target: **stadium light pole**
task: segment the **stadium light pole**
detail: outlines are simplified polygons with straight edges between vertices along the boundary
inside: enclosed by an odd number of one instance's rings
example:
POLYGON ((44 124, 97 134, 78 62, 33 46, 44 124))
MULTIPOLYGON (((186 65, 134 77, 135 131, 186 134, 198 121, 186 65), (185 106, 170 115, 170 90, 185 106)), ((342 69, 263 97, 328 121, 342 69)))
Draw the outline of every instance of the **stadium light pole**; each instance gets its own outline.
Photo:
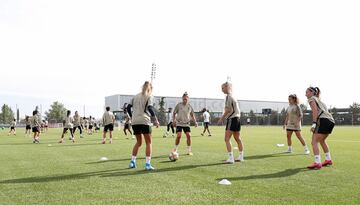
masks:
POLYGON ((155 63, 152 63, 151 78, 151 83, 152 85, 155 78, 156 74, 156 69, 157 67, 155 63))
POLYGON ((229 76, 227 76, 227 81, 225 81, 231 83, 231 77, 229 76))

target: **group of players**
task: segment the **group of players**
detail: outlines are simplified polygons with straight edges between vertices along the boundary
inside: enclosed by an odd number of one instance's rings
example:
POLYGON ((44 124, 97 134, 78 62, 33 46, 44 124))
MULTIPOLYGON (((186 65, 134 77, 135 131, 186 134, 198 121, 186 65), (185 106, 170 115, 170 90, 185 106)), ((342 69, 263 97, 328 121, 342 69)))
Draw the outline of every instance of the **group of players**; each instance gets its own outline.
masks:
MULTIPOLYGON (((132 156, 130 161, 129 168, 137 168, 136 160, 139 149, 142 145, 144 140, 146 145, 145 152, 146 157, 145 170, 155 170, 151 164, 152 146, 152 124, 159 128, 159 122, 155 113, 152 92, 152 86, 150 82, 146 81, 142 87, 142 92, 134 96, 124 109, 125 117, 124 133, 127 137, 127 132, 136 137, 136 142, 132 150, 132 156)), ((325 105, 320 98, 320 89, 317 87, 310 87, 306 89, 306 96, 312 111, 312 116, 313 122, 311 128, 313 134, 311 144, 315 159, 313 163, 307 167, 310 169, 320 169, 324 166, 328 166, 333 164, 330 153, 329 147, 326 141, 327 137, 331 134, 335 125, 335 121, 325 105), (321 162, 319 143, 325 154, 325 161, 321 162)), ((241 128, 240 117, 240 109, 237 101, 232 95, 232 87, 231 83, 227 82, 221 85, 222 92, 226 95, 224 112, 218 122, 219 125, 225 124, 225 143, 228 155, 228 159, 223 163, 230 164, 244 161, 244 147, 240 133, 241 128), (235 158, 231 141, 232 136, 236 142, 239 153, 238 157, 235 158)), ((196 128, 198 125, 194 111, 189 102, 189 97, 186 91, 182 97, 182 101, 177 104, 173 111, 171 107, 167 113, 167 130, 163 137, 168 137, 171 128, 172 134, 174 138, 176 133, 175 145, 172 152, 177 154, 183 132, 186 136, 187 150, 188 155, 193 155, 191 144, 191 131, 190 122, 192 121, 196 128)), ((297 96, 293 94, 288 96, 289 106, 286 111, 286 118, 284 124, 287 134, 288 149, 287 152, 292 153, 292 142, 291 137, 294 132, 304 147, 305 154, 310 154, 310 151, 306 143, 301 134, 301 127, 302 113, 297 96)), ((95 122, 94 118, 90 116, 89 121, 85 118, 80 117, 77 110, 72 118, 71 111, 67 111, 66 117, 63 123, 64 127, 62 135, 59 143, 63 143, 65 134, 69 132, 71 136, 70 140, 75 143, 75 138, 74 134, 77 128, 80 132, 80 137, 83 137, 83 128, 87 129, 88 134, 92 134, 95 122)), ((42 122, 38 111, 35 110, 32 117, 26 117, 26 133, 27 135, 32 127, 34 143, 39 143, 41 128, 45 129, 46 124, 42 122)), ((112 133, 114 129, 115 119, 114 115, 107 106, 102 118, 102 123, 104 127, 102 144, 106 143, 107 134, 110 134, 109 143, 113 142, 113 137, 112 133)), ((203 112, 204 126, 204 131, 200 134, 203 136, 207 130, 209 137, 211 133, 209 129, 210 115, 208 111, 204 108, 203 112)), ((11 130, 9 134, 15 133, 16 119, 11 125, 11 130)))
MULTIPOLYGON (((127 107, 127 113, 130 117, 132 121, 132 128, 137 140, 132 150, 132 156, 130 161, 129 168, 137 168, 136 161, 138 152, 144 140, 146 145, 145 152, 146 157, 145 170, 154 170, 155 168, 151 165, 152 143, 152 132, 151 125, 160 126, 153 105, 152 87, 151 83, 146 81, 143 85, 142 90, 139 94, 135 95, 127 107)), ((329 166, 333 164, 330 153, 329 147, 326 141, 327 137, 331 134, 335 125, 335 121, 325 105, 320 98, 320 89, 317 87, 310 87, 306 89, 306 95, 312 111, 312 116, 313 122, 311 128, 313 134, 311 143, 315 159, 313 163, 306 168, 311 169, 320 169, 324 166, 329 166), (319 143, 325 154, 325 161, 321 162, 319 143)), ((241 127, 240 118, 240 109, 237 101, 232 95, 232 84, 228 82, 221 85, 222 92, 226 95, 224 113, 218 122, 219 126, 225 123, 225 143, 228 154, 228 159, 224 161, 227 164, 233 164, 237 161, 244 162, 244 146, 240 134, 241 127), (237 144, 239 155, 235 158, 231 141, 232 136, 237 144)), ((175 146, 172 152, 178 153, 179 146, 183 131, 185 133, 187 146, 187 155, 193 155, 191 144, 191 132, 190 123, 192 120, 196 128, 198 126, 193 109, 189 103, 189 94, 185 92, 182 97, 182 102, 178 103, 173 111, 169 109, 168 118, 167 133, 163 136, 167 136, 170 128, 176 128, 176 135, 175 146)), ((301 126, 302 112, 299 106, 299 101, 296 95, 294 94, 289 96, 289 106, 286 111, 286 118, 284 124, 284 128, 287 132, 288 146, 288 152, 292 152, 292 144, 291 137, 294 132, 304 147, 305 154, 310 154, 310 151, 301 135, 301 126)), ((204 119, 206 118, 205 128, 202 134, 203 136, 206 130, 212 136, 208 128, 208 118, 205 110, 204 112, 204 119)))
POLYGON ((68 110, 65 118, 63 121, 63 131, 59 143, 64 143, 64 140, 65 134, 70 133, 70 137, 69 140, 71 140, 74 144, 75 142, 75 133, 77 129, 79 130, 80 138, 84 138, 83 137, 84 130, 88 135, 93 135, 91 134, 96 133, 100 130, 100 123, 96 121, 94 117, 90 116, 89 118, 83 117, 82 118, 76 110, 74 116, 71 116, 71 112, 72 111, 68 110))
MULTIPOLYGON (((68 110, 65 118, 63 122, 63 127, 64 127, 60 142, 58 143, 62 143, 64 142, 63 138, 66 133, 70 133, 71 137, 69 139, 75 142, 75 137, 74 133, 78 128, 80 133, 80 138, 83 138, 83 134, 84 130, 88 135, 92 135, 94 132, 98 132, 100 129, 100 123, 96 122, 94 117, 90 116, 89 118, 84 117, 80 117, 80 116, 76 110, 74 117, 71 116, 71 111, 68 110)), ((26 115, 25 120, 25 136, 30 137, 32 130, 33 136, 33 143, 40 143, 40 133, 47 133, 49 125, 47 120, 42 120, 41 116, 38 110, 36 109, 31 117, 26 115)), ((16 118, 10 123, 10 130, 8 135, 16 135, 16 118)))

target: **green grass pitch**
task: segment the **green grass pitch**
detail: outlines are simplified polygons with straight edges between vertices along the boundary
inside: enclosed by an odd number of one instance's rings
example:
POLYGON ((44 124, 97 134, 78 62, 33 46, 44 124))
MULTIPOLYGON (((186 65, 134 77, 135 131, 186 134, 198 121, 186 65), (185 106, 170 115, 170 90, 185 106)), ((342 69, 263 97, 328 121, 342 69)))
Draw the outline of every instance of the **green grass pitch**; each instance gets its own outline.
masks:
MULTIPOLYGON (((79 139, 73 144, 67 139, 64 144, 57 144, 61 133, 61 129, 50 129, 48 133, 42 135, 40 144, 33 144, 30 138, 23 136, 24 129, 17 129, 17 136, 7 136, 8 129, 0 131, 0 204, 144 204, 287 204, 360 204, 360 127, 335 127, 334 132, 328 140, 335 165, 316 171, 309 171, 304 168, 314 160, 312 155, 304 155, 300 142, 293 136, 294 154, 283 154, 287 148, 285 134, 281 127, 269 127, 243 126, 241 132, 245 147, 245 162, 232 165, 221 164, 227 157, 223 139, 224 127, 212 127, 213 137, 200 136, 201 128, 192 128, 193 156, 186 156, 186 140, 183 136, 180 147, 180 159, 175 162, 169 162, 168 155, 174 146, 174 137, 163 138, 164 127, 153 129, 153 156, 152 163, 156 170, 151 172, 144 171, 144 145, 140 150, 137 162, 138 168, 130 170, 128 166, 134 140, 127 140, 122 132, 116 130, 114 144, 101 145, 101 133, 79 139), (221 179, 227 179, 233 183, 229 186, 217 185, 221 179), (109 161, 100 161, 100 157, 107 157, 109 161), (285 144, 285 147, 276 147, 278 143, 285 144)), ((303 134, 309 146, 311 137, 308 127, 303 127, 303 134)), ((235 157, 239 154, 234 149, 235 157)))

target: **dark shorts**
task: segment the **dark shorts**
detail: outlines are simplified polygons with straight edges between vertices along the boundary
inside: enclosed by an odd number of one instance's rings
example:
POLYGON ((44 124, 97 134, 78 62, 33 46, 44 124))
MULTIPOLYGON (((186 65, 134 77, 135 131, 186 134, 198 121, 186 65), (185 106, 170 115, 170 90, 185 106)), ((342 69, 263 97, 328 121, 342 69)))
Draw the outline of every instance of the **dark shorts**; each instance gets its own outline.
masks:
POLYGON ((324 118, 320 118, 317 122, 317 127, 316 125, 315 132, 313 133, 324 134, 331 134, 333 129, 335 125, 333 122, 328 119, 324 118))
POLYGON ((91 125, 89 125, 88 129, 92 129, 94 127, 91 125))
POLYGON ((290 132, 295 132, 300 131, 302 130, 290 129, 285 129, 290 132))
POLYGON ((209 122, 204 122, 204 128, 209 128, 209 122))
POLYGON ((106 132, 111 131, 111 133, 114 129, 114 125, 112 124, 107 124, 109 125, 105 125, 104 128, 104 132, 106 132))
POLYGON ((32 130, 33 133, 40 132, 39 127, 33 127, 32 130))
POLYGON ((130 129, 130 125, 129 124, 125 124, 124 127, 124 129, 130 129))
POLYGON ((30 125, 26 125, 26 130, 31 130, 31 126, 30 125))
POLYGON ((14 130, 15 130, 15 127, 12 127, 9 129, 14 130))
POLYGON ((227 119, 226 126, 226 130, 229 130, 233 132, 240 132, 241 128, 240 118, 238 117, 233 118, 227 119))
POLYGON ((76 130, 77 129, 81 130, 83 128, 80 126, 74 126, 73 129, 74 133, 76 130))
POLYGON ((148 125, 132 125, 132 127, 134 135, 147 134, 151 134, 152 132, 152 130, 150 126, 148 125))
POLYGON ((66 133, 68 130, 72 133, 73 132, 73 128, 64 128, 63 131, 63 133, 66 133))
POLYGON ((185 133, 190 133, 191 131, 190 127, 186 127, 178 126, 176 128, 176 133, 180 133, 179 132, 181 133, 183 131, 185 133))

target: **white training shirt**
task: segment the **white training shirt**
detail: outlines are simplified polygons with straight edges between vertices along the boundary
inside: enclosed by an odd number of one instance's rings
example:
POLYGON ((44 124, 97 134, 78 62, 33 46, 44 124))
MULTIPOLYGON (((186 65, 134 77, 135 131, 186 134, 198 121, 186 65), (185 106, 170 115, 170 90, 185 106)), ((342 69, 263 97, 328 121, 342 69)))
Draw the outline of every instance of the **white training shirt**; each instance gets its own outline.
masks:
POLYGON ((173 113, 172 112, 168 112, 167 115, 167 121, 168 125, 170 123, 172 123, 173 119, 173 113))
POLYGON ((81 119, 80 115, 74 115, 73 120, 74 118, 74 127, 77 127, 81 125, 81 119))
POLYGON ((104 115, 103 113, 103 117, 102 120, 103 118, 103 123, 105 126, 111 124, 113 124, 115 119, 115 118, 114 114, 110 111, 105 111, 104 115))
POLYGON ((308 99, 309 104, 311 102, 315 102, 317 106, 318 110, 318 118, 323 118, 328 119, 334 123, 335 123, 335 121, 333 117, 329 111, 328 112, 327 106, 318 98, 319 97, 313 96, 308 99))
POLYGON ((289 105, 289 106, 286 110, 288 122, 287 120, 287 129, 296 130, 301 130, 301 123, 302 113, 301 109, 299 105, 289 105))
POLYGON ((203 114, 204 121, 205 123, 209 123, 210 121, 210 116, 209 112, 205 111, 203 114))
POLYGON ((226 119, 232 119, 230 118, 240 117, 240 110, 238 104, 238 103, 234 98, 232 95, 227 95, 225 102, 225 107, 229 109, 230 109, 230 113, 226 116, 226 119))
POLYGON ((151 125, 151 117, 149 112, 148 114, 147 108, 149 105, 153 105, 153 96, 146 96, 141 93, 140 93, 133 97, 133 98, 129 104, 133 105, 132 106, 133 111, 132 116, 132 125, 151 125))
POLYGON ((41 120, 39 115, 34 115, 31 119, 31 126, 34 127, 40 127, 41 125, 41 120))
POLYGON ((190 127, 190 120, 191 114, 194 115, 194 111, 191 105, 188 102, 185 106, 181 101, 180 103, 178 103, 174 110, 174 112, 176 115, 176 126, 185 127, 190 127))
POLYGON ((68 117, 66 117, 65 120, 64 128, 73 128, 73 121, 74 121, 72 117, 70 116, 68 117))

